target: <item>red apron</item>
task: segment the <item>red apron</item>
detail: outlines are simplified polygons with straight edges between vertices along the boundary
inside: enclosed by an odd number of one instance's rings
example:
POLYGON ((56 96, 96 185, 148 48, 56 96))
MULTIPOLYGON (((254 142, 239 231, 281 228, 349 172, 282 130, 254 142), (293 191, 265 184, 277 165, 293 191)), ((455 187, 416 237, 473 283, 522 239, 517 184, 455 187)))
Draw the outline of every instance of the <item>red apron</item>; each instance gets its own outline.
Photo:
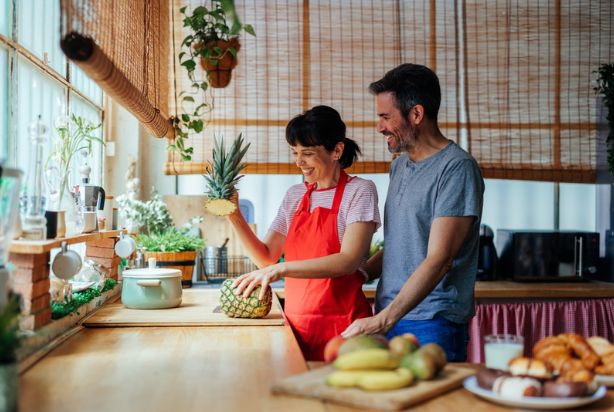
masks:
MULTIPOLYGON (((285 304, 284 311, 307 360, 323 360, 324 347, 330 339, 344 331, 355 319, 372 316, 371 307, 362 291, 363 276, 357 272, 334 278, 312 279, 285 278, 285 304)), ((342 169, 331 209, 317 207, 310 214, 310 196, 315 187, 315 183, 310 185, 300 203, 291 223, 285 243, 285 261, 302 260, 330 255, 340 252, 340 245, 337 226, 337 218, 339 207, 348 177, 342 169)))

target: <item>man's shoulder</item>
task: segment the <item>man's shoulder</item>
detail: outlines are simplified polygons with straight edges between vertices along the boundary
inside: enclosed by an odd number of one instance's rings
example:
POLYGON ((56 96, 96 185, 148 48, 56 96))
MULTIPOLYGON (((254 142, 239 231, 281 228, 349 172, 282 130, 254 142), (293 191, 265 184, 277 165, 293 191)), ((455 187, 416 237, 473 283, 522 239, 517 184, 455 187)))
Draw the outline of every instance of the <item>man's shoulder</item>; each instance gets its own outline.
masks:
POLYGON ((447 148, 446 153, 444 164, 446 165, 446 168, 453 167, 459 167, 478 168, 477 162, 473 156, 454 142, 451 142, 447 148))

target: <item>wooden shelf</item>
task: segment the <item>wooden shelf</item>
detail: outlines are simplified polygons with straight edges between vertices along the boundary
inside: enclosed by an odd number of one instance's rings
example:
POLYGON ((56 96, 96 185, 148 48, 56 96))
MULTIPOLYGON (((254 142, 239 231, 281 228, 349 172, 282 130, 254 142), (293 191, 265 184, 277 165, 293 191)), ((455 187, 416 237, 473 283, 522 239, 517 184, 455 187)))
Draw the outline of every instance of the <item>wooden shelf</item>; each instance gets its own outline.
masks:
POLYGON ((60 247, 62 242, 65 241, 69 244, 75 244, 119 236, 122 230, 104 230, 102 231, 84 234, 63 238, 59 238, 40 241, 38 240, 17 240, 11 242, 9 250, 11 253, 24 254, 39 254, 48 252, 52 249, 60 247))

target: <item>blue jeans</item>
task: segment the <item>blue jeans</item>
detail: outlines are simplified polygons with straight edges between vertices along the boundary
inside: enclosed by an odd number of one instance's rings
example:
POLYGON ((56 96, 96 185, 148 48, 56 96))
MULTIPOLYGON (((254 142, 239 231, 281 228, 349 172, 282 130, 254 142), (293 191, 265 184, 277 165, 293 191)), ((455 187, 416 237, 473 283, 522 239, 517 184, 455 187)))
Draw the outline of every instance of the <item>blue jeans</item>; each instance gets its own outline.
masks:
POLYGON ((468 333, 468 328, 467 324, 458 324, 441 317, 435 317, 434 319, 426 320, 400 320, 395 325, 387 334, 388 339, 404 333, 412 333, 417 337, 421 345, 429 343, 436 343, 442 347, 446 353, 448 361, 453 362, 465 362, 467 357, 468 333))

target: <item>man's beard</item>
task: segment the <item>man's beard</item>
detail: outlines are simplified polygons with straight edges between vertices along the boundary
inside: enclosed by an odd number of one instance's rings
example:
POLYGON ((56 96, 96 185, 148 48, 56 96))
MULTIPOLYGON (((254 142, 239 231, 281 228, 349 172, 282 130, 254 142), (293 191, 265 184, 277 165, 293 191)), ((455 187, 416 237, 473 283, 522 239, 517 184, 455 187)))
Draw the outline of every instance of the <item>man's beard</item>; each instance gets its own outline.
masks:
POLYGON ((393 140, 396 144, 396 147, 392 147, 387 141, 387 146, 390 153, 395 154, 399 154, 403 152, 409 151, 410 147, 415 144, 418 134, 418 129, 413 127, 408 123, 399 131, 398 135, 394 133, 385 134, 386 137, 391 136, 393 140))

